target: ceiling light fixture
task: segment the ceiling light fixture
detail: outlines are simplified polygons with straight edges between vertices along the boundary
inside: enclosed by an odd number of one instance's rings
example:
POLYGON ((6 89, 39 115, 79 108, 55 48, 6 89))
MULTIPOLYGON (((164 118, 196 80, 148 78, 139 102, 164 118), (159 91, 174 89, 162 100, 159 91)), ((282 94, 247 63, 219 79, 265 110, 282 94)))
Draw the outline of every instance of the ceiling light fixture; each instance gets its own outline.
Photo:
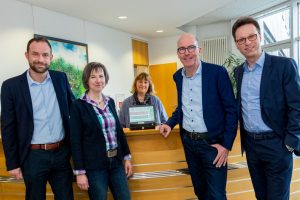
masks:
POLYGON ((165 32, 162 30, 158 30, 155 32, 160 33, 165 32))
POLYGON ((118 19, 122 19, 123 20, 129 18, 126 16, 119 16, 118 19))

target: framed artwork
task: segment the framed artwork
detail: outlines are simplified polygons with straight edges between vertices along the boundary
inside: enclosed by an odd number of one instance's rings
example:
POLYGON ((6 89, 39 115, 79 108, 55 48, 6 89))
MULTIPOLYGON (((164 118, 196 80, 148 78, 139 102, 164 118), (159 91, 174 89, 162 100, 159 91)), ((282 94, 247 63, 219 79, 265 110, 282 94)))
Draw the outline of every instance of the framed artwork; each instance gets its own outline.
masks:
POLYGON ((53 59, 50 66, 50 69, 65 72, 67 75, 72 91, 76 98, 79 98, 83 94, 85 90, 82 83, 82 74, 84 66, 88 63, 88 48, 87 44, 66 40, 42 35, 34 34, 34 37, 43 37, 47 38, 51 45, 52 49, 53 59))

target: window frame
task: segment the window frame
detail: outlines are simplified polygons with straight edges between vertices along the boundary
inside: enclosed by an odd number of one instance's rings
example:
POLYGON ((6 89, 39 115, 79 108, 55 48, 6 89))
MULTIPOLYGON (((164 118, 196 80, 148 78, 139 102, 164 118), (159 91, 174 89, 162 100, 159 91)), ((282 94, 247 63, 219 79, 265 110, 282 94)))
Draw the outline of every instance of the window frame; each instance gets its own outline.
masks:
MULTIPOLYGON (((294 13, 293 18, 295 19, 293 25, 294 25, 295 41, 296 42, 293 42, 294 47, 293 48, 295 53, 294 55, 294 59, 297 61, 299 67, 300 64, 300 0, 297 1, 294 1, 292 4, 294 13)), ((299 74, 300 72, 300 66, 299 68, 298 66, 299 74)))
POLYGON ((300 74, 300 19, 300 0, 292 0, 277 5, 260 12, 253 15, 252 15, 256 20, 260 20, 262 18, 270 16, 283 11, 284 10, 289 9, 290 14, 289 18, 290 30, 290 37, 291 38, 280 41, 264 45, 262 45, 262 49, 265 51, 271 51, 289 48, 290 50, 290 57, 296 60, 297 63, 299 67, 298 68, 300 74))

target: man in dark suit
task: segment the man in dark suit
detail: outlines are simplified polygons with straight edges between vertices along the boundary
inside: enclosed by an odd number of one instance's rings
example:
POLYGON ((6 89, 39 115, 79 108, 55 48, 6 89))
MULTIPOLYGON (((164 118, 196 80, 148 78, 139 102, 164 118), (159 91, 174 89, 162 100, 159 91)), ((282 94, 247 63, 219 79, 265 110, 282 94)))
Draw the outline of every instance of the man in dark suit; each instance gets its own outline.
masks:
POLYGON ((241 17, 235 23, 232 28, 232 34, 235 40, 236 46, 246 59, 244 63, 235 69, 235 77, 237 81, 237 88, 238 110, 240 122, 240 129, 243 148, 246 152, 248 166, 257 200, 285 200, 289 199, 289 192, 293 166, 293 162, 292 151, 299 155, 300 147, 300 92, 299 77, 296 64, 294 59, 269 55, 262 50, 260 45, 261 39, 260 27, 256 20, 250 17, 241 17))
POLYGON ((25 55, 28 61, 30 68, 24 73, 20 75, 9 79, 3 82, 1 89, 1 106, 2 114, 1 121, 2 139, 6 161, 7 169, 10 175, 18 179, 24 178, 26 189, 26 200, 42 200, 46 199, 46 185, 47 180, 51 186, 55 199, 64 200, 73 200, 72 179, 72 172, 69 160, 70 159, 69 140, 69 109, 71 102, 74 98, 72 93, 65 73, 48 70, 52 57, 52 50, 49 42, 44 37, 30 39, 27 45, 27 51, 25 55))
POLYGON ((237 118, 236 105, 230 80, 226 69, 220 66, 203 62, 199 60, 201 49, 195 36, 191 34, 186 33, 181 35, 177 43, 177 54, 184 67, 178 70, 173 77, 177 87, 178 105, 176 109, 165 125, 160 126, 160 130, 163 136, 167 137, 174 126, 179 123, 181 136, 186 158, 193 183, 195 193, 199 199, 212 200, 222 200, 226 199, 226 193, 227 163, 228 153, 231 149, 236 135, 237 127, 237 118))

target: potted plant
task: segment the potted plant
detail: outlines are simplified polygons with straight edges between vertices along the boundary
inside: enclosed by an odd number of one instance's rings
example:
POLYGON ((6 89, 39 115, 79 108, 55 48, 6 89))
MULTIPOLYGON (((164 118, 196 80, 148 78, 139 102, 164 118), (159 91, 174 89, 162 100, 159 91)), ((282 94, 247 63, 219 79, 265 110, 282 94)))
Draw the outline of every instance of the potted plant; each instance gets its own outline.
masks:
POLYGON ((235 96, 236 94, 236 82, 234 76, 234 69, 238 66, 244 62, 244 59, 232 53, 230 53, 228 57, 225 60, 223 66, 227 69, 233 88, 235 96))

